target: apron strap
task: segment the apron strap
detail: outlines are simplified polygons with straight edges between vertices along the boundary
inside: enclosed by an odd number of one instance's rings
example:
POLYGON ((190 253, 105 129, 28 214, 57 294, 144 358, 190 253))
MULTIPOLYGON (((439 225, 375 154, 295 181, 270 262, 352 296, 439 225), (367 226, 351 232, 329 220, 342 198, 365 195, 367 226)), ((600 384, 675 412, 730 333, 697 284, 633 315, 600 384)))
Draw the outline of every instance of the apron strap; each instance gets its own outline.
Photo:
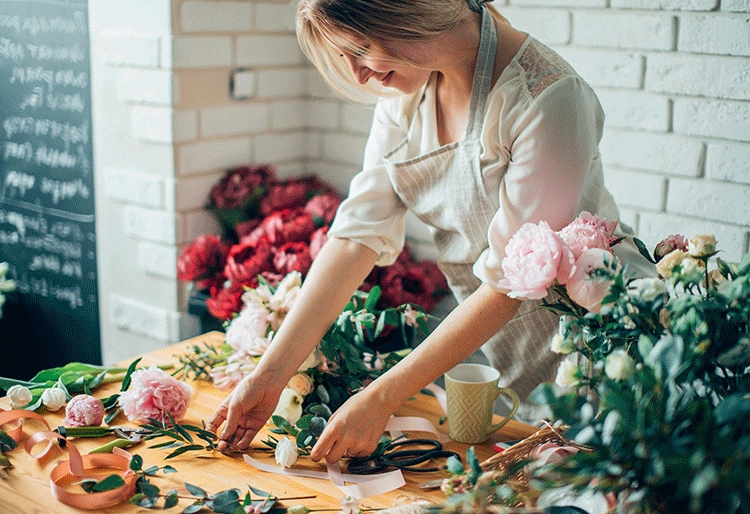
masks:
POLYGON ((490 90, 497 46, 497 35, 489 9, 483 7, 479 47, 477 61, 472 88, 472 94, 469 111, 469 116, 467 126, 467 135, 478 140, 483 125, 485 105, 490 90))

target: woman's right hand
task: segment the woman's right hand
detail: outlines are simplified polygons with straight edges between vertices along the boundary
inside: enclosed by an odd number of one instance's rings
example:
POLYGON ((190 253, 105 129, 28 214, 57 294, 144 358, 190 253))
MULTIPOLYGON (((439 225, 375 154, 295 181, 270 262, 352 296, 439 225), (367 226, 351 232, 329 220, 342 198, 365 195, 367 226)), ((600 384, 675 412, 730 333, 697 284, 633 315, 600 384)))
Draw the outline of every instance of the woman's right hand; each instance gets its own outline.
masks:
POLYGON ((273 389, 262 383, 261 377, 254 373, 245 377, 224 400, 208 420, 207 429, 215 433, 224 422, 225 425, 219 436, 218 449, 223 450, 227 449, 243 451, 247 449, 255 436, 271 416, 278 402, 282 389, 273 389))

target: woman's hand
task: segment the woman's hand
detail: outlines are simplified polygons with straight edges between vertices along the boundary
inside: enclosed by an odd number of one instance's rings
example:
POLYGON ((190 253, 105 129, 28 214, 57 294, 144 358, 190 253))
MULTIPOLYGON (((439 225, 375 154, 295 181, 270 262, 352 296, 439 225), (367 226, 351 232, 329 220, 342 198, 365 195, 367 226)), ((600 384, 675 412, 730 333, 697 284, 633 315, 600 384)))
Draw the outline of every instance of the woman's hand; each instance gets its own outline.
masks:
POLYGON ((207 429, 214 432, 226 421, 224 428, 219 436, 218 449, 223 450, 227 448, 243 451, 247 449, 251 441, 271 416, 278 402, 282 390, 269 388, 267 384, 262 384, 260 378, 252 374, 245 377, 221 403, 219 407, 208 420, 207 429))
POLYGON ((365 457, 369 455, 375 450, 389 418, 398 407, 378 398, 376 394, 367 394, 372 392, 366 389, 351 397, 331 416, 324 430, 311 452, 311 460, 318 461, 325 458, 328 463, 336 462, 343 457, 365 457))

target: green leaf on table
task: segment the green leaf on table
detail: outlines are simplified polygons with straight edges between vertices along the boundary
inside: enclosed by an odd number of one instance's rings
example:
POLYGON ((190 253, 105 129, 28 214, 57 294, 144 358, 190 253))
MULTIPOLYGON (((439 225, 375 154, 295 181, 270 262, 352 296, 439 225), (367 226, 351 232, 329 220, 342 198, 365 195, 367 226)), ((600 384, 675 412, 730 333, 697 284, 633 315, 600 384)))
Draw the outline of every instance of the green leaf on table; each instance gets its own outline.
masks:
POLYGON ((125 483, 124 479, 120 476, 116 474, 113 474, 108 476, 94 485, 91 492, 100 492, 107 491, 115 489, 124 485, 125 483))
POLYGON ((198 498, 204 499, 208 497, 207 493, 201 488, 197 486, 193 485, 189 483, 185 483, 185 487, 190 493, 192 495, 198 498))
POLYGON ((132 456, 129 466, 131 470, 137 472, 141 470, 142 468, 143 462, 143 458, 136 454, 132 456))
POLYGON ((241 508, 239 497, 239 491, 236 489, 232 489, 223 491, 213 496, 213 509, 215 513, 228 514, 233 514, 237 508, 241 508))
POLYGON ((155 507, 158 501, 158 497, 144 496, 138 501, 137 505, 141 507, 147 508, 151 508, 155 507))
POLYGON ((258 496, 265 497, 271 496, 269 495, 271 494, 267 492, 253 487, 248 485, 249 490, 254 494, 258 496))
POLYGON ((158 498, 160 491, 158 487, 152 484, 144 478, 144 479, 139 480, 138 484, 138 488, 140 492, 149 497, 154 498, 158 498))
POLYGON ((174 490, 170 490, 166 495, 165 500, 164 509, 169 509, 177 505, 179 501, 178 491, 174 490))
POLYGON ((176 423, 171 413, 167 412, 168 417, 175 431, 179 433, 183 438, 189 442, 193 443, 193 438, 183 427, 176 423))
POLYGON ((206 449, 201 445, 186 445, 177 449, 165 457, 165 460, 173 458, 183 454, 189 451, 201 450, 206 449))
POLYGON ((198 512, 204 508, 205 502, 201 500, 199 500, 187 507, 182 511, 182 514, 193 514, 198 512))
POLYGON ((162 469, 163 474, 177 473, 177 470, 171 466, 169 465, 165 465, 162 469))
POLYGON ((159 470, 159 466, 154 465, 144 470, 143 471, 144 474, 148 476, 152 476, 156 474, 159 470))
MULTIPOLYGON (((108 425, 122 412, 122 408, 118 407, 113 411, 106 416, 104 420, 104 423, 108 425)), ((119 395, 117 395, 118 397, 119 399, 119 395)))

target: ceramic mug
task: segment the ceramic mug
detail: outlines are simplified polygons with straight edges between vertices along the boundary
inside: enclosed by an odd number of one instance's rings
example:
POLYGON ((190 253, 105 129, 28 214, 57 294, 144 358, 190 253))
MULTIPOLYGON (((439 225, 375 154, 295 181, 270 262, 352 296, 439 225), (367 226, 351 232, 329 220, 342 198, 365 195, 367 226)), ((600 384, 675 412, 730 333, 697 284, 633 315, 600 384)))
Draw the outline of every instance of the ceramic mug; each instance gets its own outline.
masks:
POLYGON ((519 404, 519 399, 515 391, 509 388, 503 388, 498 385, 500 374, 498 370, 489 366, 475 363, 464 363, 458 365, 444 375, 447 398, 447 408, 449 431, 450 438, 461 443, 475 444, 485 442, 491 434, 505 425, 517 411, 519 404), (507 396, 513 401, 513 406, 510 412, 500 423, 492 424, 495 400, 501 393, 507 396))

